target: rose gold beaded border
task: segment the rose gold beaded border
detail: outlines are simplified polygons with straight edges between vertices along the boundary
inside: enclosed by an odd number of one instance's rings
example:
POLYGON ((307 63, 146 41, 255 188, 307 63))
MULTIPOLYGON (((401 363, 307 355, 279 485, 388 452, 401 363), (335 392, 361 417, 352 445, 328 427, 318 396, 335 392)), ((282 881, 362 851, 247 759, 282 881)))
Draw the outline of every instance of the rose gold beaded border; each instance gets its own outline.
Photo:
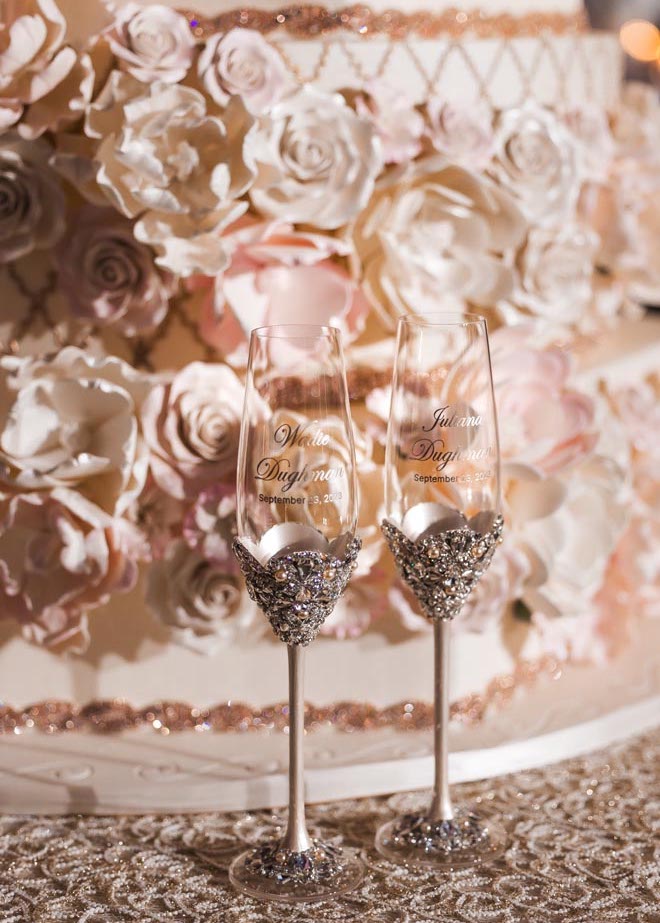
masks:
POLYGON ((558 34, 580 33, 589 29, 586 13, 565 14, 557 13, 531 13, 518 16, 511 14, 490 15, 477 8, 470 11, 452 8, 442 13, 419 12, 405 13, 395 9, 376 14, 368 6, 359 4, 332 11, 321 5, 309 4, 283 7, 279 10, 267 11, 241 5, 231 11, 207 18, 195 14, 193 10, 184 11, 196 36, 200 38, 237 27, 250 28, 266 34, 281 29, 294 37, 311 39, 341 30, 360 36, 385 35, 395 40, 403 39, 412 34, 429 39, 445 36, 458 38, 470 33, 479 38, 507 38, 535 36, 543 32, 558 34))
MULTIPOLYGON (((138 710, 120 699, 95 701, 82 707, 58 700, 48 700, 17 710, 5 705, 0 706, 0 734, 20 734, 30 729, 50 733, 80 732, 113 733, 140 728, 150 728, 166 735, 187 730, 227 733, 282 730, 288 726, 288 707, 284 703, 257 709, 241 703, 228 702, 204 709, 177 702, 161 701, 138 710)), ((310 731, 329 725, 346 733, 385 728, 400 730, 429 730, 433 725, 433 705, 409 700, 383 709, 366 703, 340 702, 321 707, 306 705, 306 727, 310 731)), ((470 695, 452 704, 451 717, 467 725, 480 724, 490 709, 503 707, 511 701, 517 690, 530 686, 543 676, 561 677, 561 665, 555 658, 546 657, 534 662, 522 661, 512 674, 495 678, 488 685, 484 693, 470 695)))

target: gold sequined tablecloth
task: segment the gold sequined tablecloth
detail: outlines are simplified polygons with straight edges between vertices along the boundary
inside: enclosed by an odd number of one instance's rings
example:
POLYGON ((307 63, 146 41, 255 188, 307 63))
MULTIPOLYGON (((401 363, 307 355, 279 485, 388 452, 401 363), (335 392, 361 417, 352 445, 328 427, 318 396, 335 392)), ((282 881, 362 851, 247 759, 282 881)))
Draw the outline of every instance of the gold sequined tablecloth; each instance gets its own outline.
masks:
POLYGON ((505 820, 510 842, 503 858, 476 869, 438 874, 402 870, 379 858, 372 846, 375 828, 394 811, 420 798, 416 795, 343 802, 309 808, 311 827, 361 852, 370 873, 360 891, 335 903, 298 907, 263 905, 232 892, 225 872, 236 851, 275 832, 279 819, 269 814, 113 817, 42 817, 4 816, 0 818, 0 923, 295 923, 519 923, 660 923, 660 730, 599 753, 537 770, 455 787, 456 801, 476 801, 505 820))

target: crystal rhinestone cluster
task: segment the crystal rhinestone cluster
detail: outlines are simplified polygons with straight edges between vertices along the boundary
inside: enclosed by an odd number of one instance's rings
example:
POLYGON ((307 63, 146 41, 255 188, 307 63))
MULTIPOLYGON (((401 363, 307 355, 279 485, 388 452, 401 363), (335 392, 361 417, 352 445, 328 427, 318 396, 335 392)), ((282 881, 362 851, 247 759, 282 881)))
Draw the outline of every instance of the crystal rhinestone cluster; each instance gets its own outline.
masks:
POLYGON ((433 820, 422 814, 408 814, 400 818, 393 827, 391 837, 395 844, 405 844, 424 851, 429 856, 440 854, 448 855, 473 848, 486 842, 489 838, 488 829, 473 812, 458 813, 454 819, 438 821, 433 820))
POLYGON ((343 593, 356 564, 361 542, 358 538, 350 539, 345 555, 341 558, 319 551, 301 551, 274 557, 264 566, 250 553, 238 539, 234 539, 233 548, 244 576, 249 594, 267 616, 277 637, 287 644, 307 646, 315 638, 324 622, 331 614, 337 601, 343 593))
POLYGON ((468 526, 422 537, 413 542, 387 519, 382 524, 382 530, 402 577, 416 596, 427 618, 431 620, 448 620, 456 617, 477 583, 489 566, 497 544, 501 539, 503 528, 503 519, 498 515, 487 533, 476 532, 468 526))
POLYGON ((283 847, 281 842, 257 847, 245 861, 245 873, 255 873, 284 885, 295 884, 321 883, 334 877, 341 872, 341 851, 330 844, 322 844, 315 842, 310 849, 300 852, 292 851, 283 847))

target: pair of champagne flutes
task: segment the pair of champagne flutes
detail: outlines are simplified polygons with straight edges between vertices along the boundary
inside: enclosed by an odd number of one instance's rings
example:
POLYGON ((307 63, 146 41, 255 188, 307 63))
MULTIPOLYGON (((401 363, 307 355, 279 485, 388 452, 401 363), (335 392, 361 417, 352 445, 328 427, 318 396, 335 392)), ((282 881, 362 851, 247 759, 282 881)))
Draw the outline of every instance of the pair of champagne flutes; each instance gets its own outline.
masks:
MULTIPOLYGON (((241 854, 230 867, 230 880, 237 889, 257 898, 293 902, 329 900, 356 888, 363 878, 364 867, 356 855, 310 837, 305 824, 303 761, 304 709, 303 684, 303 648, 313 640, 348 584, 361 545, 357 535, 358 497, 355 449, 340 332, 330 327, 287 325, 256 329, 251 336, 237 480, 237 536, 234 546, 249 592, 289 650, 289 820, 282 838, 241 854)), ((395 862, 441 868, 460 867, 496 853, 504 842, 501 828, 468 810, 454 810, 448 786, 449 627, 489 564, 502 532, 498 436, 486 322, 475 315, 414 315, 399 320, 387 438, 384 535, 403 578, 435 630, 435 785, 429 808, 397 818, 378 829, 375 844, 381 855, 395 862)))

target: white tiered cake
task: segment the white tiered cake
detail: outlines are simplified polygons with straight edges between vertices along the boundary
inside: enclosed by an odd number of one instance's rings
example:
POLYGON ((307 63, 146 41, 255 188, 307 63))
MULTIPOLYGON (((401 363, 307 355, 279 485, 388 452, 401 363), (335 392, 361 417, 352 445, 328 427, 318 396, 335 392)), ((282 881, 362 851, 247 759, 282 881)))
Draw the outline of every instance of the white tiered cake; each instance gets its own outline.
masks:
MULTIPOLYGON (((602 111, 614 116, 621 103, 621 54, 615 35, 589 32, 581 0, 525 0, 514 7, 500 0, 468 4, 430 0, 374 0, 367 6, 336 2, 296 7, 272 0, 241 6, 219 0, 201 0, 185 14, 198 46, 241 27, 264 43, 232 76, 230 55, 213 75, 200 63, 183 82, 219 102, 217 79, 250 81, 273 50, 284 101, 298 82, 324 93, 342 92, 361 118, 372 123, 392 177, 416 158, 432 157, 436 185, 452 153, 488 176, 486 197, 503 188, 509 198, 488 201, 467 265, 481 261, 490 279, 495 259, 515 281, 507 291, 447 291, 485 312, 498 332, 493 341, 511 509, 548 503, 545 514, 514 517, 502 562, 468 618, 470 631, 457 629, 451 686, 456 705, 456 779, 539 760, 528 739, 596 718, 620 705, 631 707, 612 732, 649 718, 648 696, 658 691, 659 663, 636 670, 640 650, 658 648, 658 623, 647 622, 608 679, 602 664, 614 647, 593 604, 623 533, 632 450, 621 419, 610 426, 606 408, 624 400, 619 393, 659 368, 660 332, 656 323, 614 319, 624 301, 622 275, 605 268, 606 234, 597 244, 594 229, 607 213, 609 180, 596 148, 609 131, 602 111), (556 390, 528 412, 553 417, 531 452, 518 451, 532 425, 507 391, 507 367, 519 356, 553 379, 524 379, 523 388, 556 390), (509 168, 507 143, 527 140, 517 120, 530 117, 531 160, 549 172, 532 191, 509 168), (488 242, 506 220, 513 226, 524 217, 533 229, 501 248, 488 242), (580 190, 565 191, 567 173, 577 161, 589 164, 580 190), (524 345, 520 339, 505 326, 521 320, 536 326, 524 345), (539 255, 549 234, 562 243, 544 266, 539 255), (551 225, 542 213, 554 207, 555 180, 564 201, 551 225), (602 531, 609 533, 598 553, 583 552, 602 531), (589 260, 589 279, 581 265, 573 279, 571 259, 589 260), (590 534, 567 525, 590 516, 590 534), (575 355, 572 379, 563 358, 569 350, 575 355), (511 736, 521 747, 510 755, 503 745, 511 736), (601 517, 617 520, 611 536, 601 517), (581 683, 592 691, 579 706, 581 683)), ((0 620, 0 672, 5 736, 0 772, 18 773, 17 781, 0 789, 0 808, 122 810, 245 806, 283 800, 283 735, 242 730, 286 723, 282 710, 266 710, 286 697, 285 655, 246 596, 230 606, 222 586, 222 616, 214 623, 215 598, 193 600, 175 582, 193 566, 180 558, 192 532, 199 552, 199 512, 193 492, 162 494, 162 445, 149 435, 146 410, 141 417, 153 467, 142 498, 124 506, 122 516, 154 538, 148 519, 153 507, 165 543, 129 594, 117 595, 89 615, 89 642, 82 654, 35 643, 51 632, 0 620)), ((367 559, 330 632, 309 648, 306 692, 320 726, 310 737, 312 797, 329 797, 424 784, 430 778, 426 735, 404 728, 429 726, 432 670, 430 633, 393 582, 392 564, 377 535, 384 421, 393 318, 455 276, 432 277, 410 287, 409 267, 375 261, 359 215, 350 221, 317 226, 332 229, 332 245, 310 238, 299 246, 326 248, 318 262, 336 259, 346 279, 362 281, 364 290, 339 316, 347 337, 356 422, 364 437, 363 526, 367 559)), ((72 341, 91 354, 115 354, 145 373, 178 371, 194 362, 228 360, 240 375, 243 355, 240 338, 223 350, 227 313, 232 314, 231 336, 265 312, 240 309, 271 276, 241 289, 241 270, 226 269, 224 316, 196 270, 187 295, 175 300, 162 327, 135 336, 118 327, 86 324, 81 333, 71 321, 71 296, 55 281, 43 247, 11 264, 0 280, 9 317, 0 319, 0 334, 17 355, 33 355, 72 341)), ((293 249, 315 220, 266 210, 293 249)), ((99 103, 96 89, 87 136, 113 131, 101 125, 120 93, 99 103)), ((115 27, 112 49, 132 76, 133 58, 123 55, 123 27, 115 27)), ((259 246, 276 248, 282 240, 262 237, 244 258, 262 266, 259 246)), ((459 186, 455 207, 475 210, 473 191, 459 186)), ((394 249, 411 244, 400 227, 393 227, 394 249)), ((579 730, 557 755, 580 750, 579 730)), ((633 595, 618 586, 620 606, 632 605, 633 595)), ((312 266, 297 253, 281 264, 312 266)), ((168 245, 148 243, 169 260, 168 245)), ((70 632, 86 643, 87 627, 70 632)), ((150 400, 161 385, 150 378, 150 400)), ((378 182, 368 208, 382 195, 378 182)))

